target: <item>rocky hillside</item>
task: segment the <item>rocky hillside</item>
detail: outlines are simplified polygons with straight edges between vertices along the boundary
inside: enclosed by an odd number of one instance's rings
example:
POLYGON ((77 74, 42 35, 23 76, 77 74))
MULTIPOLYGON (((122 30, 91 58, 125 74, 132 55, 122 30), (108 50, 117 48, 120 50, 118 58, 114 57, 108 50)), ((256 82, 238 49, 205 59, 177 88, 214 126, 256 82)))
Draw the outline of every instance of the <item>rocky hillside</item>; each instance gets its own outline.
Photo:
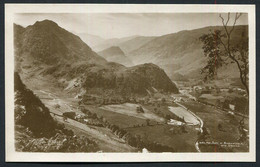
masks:
POLYGON ((127 57, 126 57, 124 52, 119 48, 121 47, 113 46, 100 52, 97 53, 108 61, 110 62, 114 62, 127 66, 132 66, 134 65, 131 60, 127 57))
MULTIPOLYGON (((223 31, 223 27, 204 27, 206 28, 194 29, 196 30, 183 31, 158 37, 141 46, 137 49, 126 55, 136 64, 151 63, 158 65, 164 69, 170 78, 174 79, 175 73, 178 73, 185 76, 189 78, 199 77, 200 75, 199 71, 202 68, 206 61, 203 52, 202 47, 202 43, 199 39, 200 36, 216 29, 219 29, 223 31)), ((245 32, 246 35, 248 31, 248 26, 236 26, 233 33, 231 42, 236 44, 236 41, 239 41, 242 32, 245 32)), ((234 66, 230 67, 223 67, 228 69, 226 69, 220 74, 223 76, 237 76, 237 70, 232 70, 234 66)))
POLYGON ((58 123, 54 120, 50 114, 49 110, 41 101, 31 90, 27 89, 21 80, 19 74, 15 72, 14 77, 15 103, 15 143, 16 151, 31 152, 94 152, 99 151, 95 142, 90 140, 84 136, 76 136, 73 131, 64 128, 64 125, 58 123))
POLYGON ((41 76, 48 77, 51 81, 56 83, 65 90, 78 89, 91 89, 98 88, 100 93, 101 91, 107 89, 113 90, 116 92, 120 93, 124 90, 134 90, 135 93, 139 94, 143 94, 153 87, 162 91, 178 92, 178 90, 173 82, 171 82, 165 73, 155 65, 141 65, 134 68, 128 68, 120 64, 107 61, 96 53, 77 36, 60 27, 55 23, 49 20, 45 20, 40 22, 36 22, 34 25, 23 28, 19 25, 14 26, 15 44, 16 68, 22 73, 31 77, 41 76), (147 79, 146 73, 132 71, 137 68, 144 69, 148 73, 156 72, 156 75, 151 75, 149 79, 147 79), (123 81, 125 82, 120 83, 120 76, 126 76, 129 82, 123 81))
POLYGON ((29 26, 25 28, 20 28, 22 27, 14 24, 15 48, 15 52, 17 57, 19 57, 19 60, 29 61, 33 61, 33 63, 51 65, 55 65, 69 61, 84 61, 93 62, 101 64, 106 62, 106 60, 99 56, 86 44, 77 36, 73 34, 58 26, 55 22, 49 20, 45 20, 40 22, 37 21, 34 25, 29 26))

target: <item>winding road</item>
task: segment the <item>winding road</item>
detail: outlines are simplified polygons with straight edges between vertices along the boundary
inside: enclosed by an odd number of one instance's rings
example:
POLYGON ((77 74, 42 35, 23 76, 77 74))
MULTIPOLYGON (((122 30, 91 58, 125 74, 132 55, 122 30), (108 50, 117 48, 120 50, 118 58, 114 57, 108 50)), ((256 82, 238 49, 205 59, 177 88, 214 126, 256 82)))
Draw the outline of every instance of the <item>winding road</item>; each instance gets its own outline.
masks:
MULTIPOLYGON (((199 128, 201 133, 203 133, 203 127, 204 123, 201 118, 197 116, 197 115, 181 104, 177 102, 175 102, 175 103, 186 110, 194 116, 199 122, 200 128, 199 128)), ((200 151, 198 140, 197 140, 195 144, 195 147, 198 152, 201 152, 201 149, 200 151)))

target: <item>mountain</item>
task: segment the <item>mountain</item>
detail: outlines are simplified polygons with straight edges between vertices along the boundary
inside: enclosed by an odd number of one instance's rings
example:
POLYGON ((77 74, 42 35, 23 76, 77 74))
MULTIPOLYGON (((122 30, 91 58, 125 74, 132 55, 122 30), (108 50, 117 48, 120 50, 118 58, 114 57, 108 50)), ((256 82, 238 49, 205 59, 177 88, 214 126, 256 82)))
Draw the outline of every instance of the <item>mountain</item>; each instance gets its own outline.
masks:
POLYGON ((135 38, 139 36, 130 36, 128 37, 118 38, 114 38, 108 39, 102 42, 95 46, 93 46, 93 51, 94 49, 97 53, 98 52, 111 47, 114 46, 118 46, 119 44, 135 38))
POLYGON ((113 46, 100 52, 97 53, 108 61, 113 62, 114 62, 127 66, 132 66, 134 65, 131 60, 127 57, 126 57, 124 52, 119 48, 121 47, 113 46))
MULTIPOLYGON (((174 74, 178 73, 187 77, 192 78, 198 78, 201 76, 199 70, 206 64, 206 59, 203 53, 202 47, 202 43, 199 39, 200 36, 216 29, 223 31, 223 27, 216 26, 214 27, 208 27, 192 30, 186 31, 181 31, 176 33, 164 35, 156 38, 143 45, 139 48, 127 54, 128 57, 132 60, 134 64, 151 63, 158 65, 163 68, 170 77, 170 78, 174 80, 174 74)), ((248 32, 248 26, 236 26, 231 37, 231 42, 236 43, 239 39, 243 31, 248 32)), ((231 74, 229 70, 221 70, 221 76, 238 76, 237 70, 232 70, 231 74)), ((225 68, 231 69, 235 66, 226 67, 225 68)))
POLYGON ((154 88, 161 91, 162 90, 166 92, 172 92, 176 93, 179 91, 168 77, 164 70, 157 66, 157 65, 150 63, 146 63, 146 64, 134 66, 129 68, 126 73, 130 75, 131 80, 127 79, 127 84, 135 84, 135 82, 138 82, 139 87, 135 88, 137 89, 132 89, 133 92, 145 92, 144 89, 151 91, 154 90, 154 88), (148 88, 147 86, 148 84, 148 88))
POLYGON ((87 61, 90 63, 106 63, 105 59, 99 56, 86 44, 77 36, 73 34, 58 26, 58 24, 49 20, 43 20, 45 21, 37 22, 33 25, 26 27, 21 34, 21 27, 14 24, 14 35, 17 40, 15 43, 16 45, 15 49, 17 57, 26 59, 29 61, 34 60, 34 63, 38 63, 42 64, 51 65, 62 63, 65 63, 69 61, 87 61))
POLYGON ((76 82, 87 90, 87 92, 91 92, 94 94, 98 94, 103 96, 110 95, 110 91, 113 90, 113 93, 118 94, 125 96, 133 94, 147 95, 146 94, 155 89, 164 92, 169 92, 178 93, 178 90, 174 83, 171 81, 163 70, 157 66, 153 64, 145 64, 132 67, 126 68, 115 63, 109 63, 107 68, 100 70, 94 71, 86 70, 85 76, 87 76, 84 82, 76 82))
POLYGON ((147 43, 157 37, 149 36, 150 37, 142 36, 138 36, 134 38, 118 44, 118 45, 124 52, 125 53, 127 54, 134 50, 138 49, 139 48, 143 45, 147 43))
POLYGON ((88 34, 89 33, 78 33, 77 35, 89 46, 92 48, 97 45, 105 41, 106 40, 100 37, 100 36, 88 34))
POLYGON ((106 91, 111 93, 115 92, 120 95, 124 92, 140 94, 148 94, 147 90, 154 88, 164 92, 178 92, 176 85, 170 80, 163 70, 157 66, 152 64, 140 65, 134 68, 128 68, 120 64, 112 62, 108 62, 102 57, 95 52, 77 36, 58 26, 55 22, 49 20, 45 20, 24 28, 17 25, 14 26, 14 35, 16 40, 15 45, 16 69, 24 75, 26 75, 28 80, 34 77, 42 77, 46 80, 49 79, 51 86, 56 85, 65 91, 76 92, 83 89, 90 93, 104 94, 106 91), (154 75, 146 76, 147 74, 151 74, 154 73, 154 75), (160 84, 157 82, 163 82, 160 84))

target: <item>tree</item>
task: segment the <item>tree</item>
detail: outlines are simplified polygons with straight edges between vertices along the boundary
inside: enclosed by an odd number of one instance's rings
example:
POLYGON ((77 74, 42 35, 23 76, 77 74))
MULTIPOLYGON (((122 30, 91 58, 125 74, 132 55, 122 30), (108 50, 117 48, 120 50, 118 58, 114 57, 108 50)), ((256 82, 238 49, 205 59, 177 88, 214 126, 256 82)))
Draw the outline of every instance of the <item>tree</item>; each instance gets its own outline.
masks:
POLYGON ((156 112, 157 114, 157 110, 158 111, 156 107, 154 109, 155 114, 156 112))
POLYGON ((172 117, 168 114, 164 117, 168 120, 172 119, 170 118, 172 117))
POLYGON ((147 126, 151 125, 150 124, 150 119, 146 119, 147 126))
POLYGON ((230 64, 231 63, 235 63, 239 71, 241 83, 243 84, 247 93, 247 97, 249 95, 248 82, 248 38, 243 30, 241 34, 240 40, 230 40, 236 27, 237 20, 241 17, 242 13, 236 13, 233 21, 232 26, 228 26, 230 22, 230 14, 229 12, 226 21, 220 14, 219 16, 222 22, 223 28, 223 32, 220 30, 216 30, 207 34, 201 35, 200 39, 203 43, 202 49, 204 50, 204 54, 208 59, 206 66, 200 72, 206 74, 204 79, 206 80, 210 79, 214 79, 217 73, 217 69, 224 65, 230 64))
POLYGON ((166 99, 164 98, 161 99, 161 100, 164 105, 166 103, 166 99))

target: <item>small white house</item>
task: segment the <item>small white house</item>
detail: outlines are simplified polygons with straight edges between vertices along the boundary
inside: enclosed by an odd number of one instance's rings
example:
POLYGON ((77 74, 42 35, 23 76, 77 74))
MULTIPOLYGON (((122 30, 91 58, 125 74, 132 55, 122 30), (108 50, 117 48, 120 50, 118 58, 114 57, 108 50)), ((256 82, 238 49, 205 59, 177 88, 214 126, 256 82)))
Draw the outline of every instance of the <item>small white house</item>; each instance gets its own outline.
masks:
POLYGON ((235 109, 235 105, 231 104, 229 104, 229 108, 234 111, 235 109))
POLYGON ((228 111, 228 114, 233 115, 234 115, 234 112, 230 111, 228 111))
POLYGON ((179 126, 183 125, 183 123, 179 121, 173 119, 169 119, 171 120, 166 123, 170 125, 175 125, 179 126))
POLYGON ((145 148, 143 148, 142 151, 142 153, 149 153, 149 151, 145 148))

